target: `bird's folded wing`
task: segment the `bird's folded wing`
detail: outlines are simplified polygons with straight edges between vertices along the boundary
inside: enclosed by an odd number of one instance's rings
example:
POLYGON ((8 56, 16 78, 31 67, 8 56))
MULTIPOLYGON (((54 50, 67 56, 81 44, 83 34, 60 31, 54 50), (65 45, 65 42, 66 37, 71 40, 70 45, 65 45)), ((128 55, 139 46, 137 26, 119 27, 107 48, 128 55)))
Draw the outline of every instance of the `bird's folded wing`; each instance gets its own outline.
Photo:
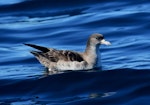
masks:
POLYGON ((24 44, 26 45, 34 48, 39 50, 41 51, 31 51, 31 53, 35 55, 40 61, 40 59, 45 60, 43 59, 48 60, 52 62, 58 62, 59 60, 68 61, 77 61, 79 62, 84 61, 84 60, 81 55, 80 53, 79 55, 79 53, 67 50, 58 50, 50 48, 45 47, 32 44, 24 44))
POLYGON ((58 62, 59 60, 68 61, 76 61, 80 62, 84 60, 83 59, 81 55, 79 53, 71 51, 65 50, 59 50, 53 49, 49 49, 49 51, 45 53, 42 53, 43 57, 45 57, 49 59, 50 61, 54 62, 58 62))

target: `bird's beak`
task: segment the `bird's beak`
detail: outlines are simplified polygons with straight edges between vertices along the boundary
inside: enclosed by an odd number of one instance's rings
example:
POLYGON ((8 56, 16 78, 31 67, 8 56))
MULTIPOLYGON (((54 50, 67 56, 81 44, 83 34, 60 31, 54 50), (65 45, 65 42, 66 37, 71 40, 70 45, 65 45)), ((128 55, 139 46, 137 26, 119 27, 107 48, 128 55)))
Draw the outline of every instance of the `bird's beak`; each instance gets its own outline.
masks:
POLYGON ((111 43, 110 42, 105 40, 104 38, 103 41, 102 39, 100 43, 106 45, 111 45, 111 43))

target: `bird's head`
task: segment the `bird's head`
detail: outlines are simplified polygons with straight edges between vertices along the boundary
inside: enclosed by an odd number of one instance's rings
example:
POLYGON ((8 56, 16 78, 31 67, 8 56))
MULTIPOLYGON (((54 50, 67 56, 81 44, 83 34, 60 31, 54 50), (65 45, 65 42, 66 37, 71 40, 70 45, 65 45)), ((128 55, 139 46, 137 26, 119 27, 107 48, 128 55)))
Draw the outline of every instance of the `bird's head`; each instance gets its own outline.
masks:
POLYGON ((96 33, 91 35, 89 41, 90 39, 90 44, 94 45, 98 45, 102 44, 107 45, 111 45, 111 43, 110 42, 105 40, 103 35, 101 34, 96 33))

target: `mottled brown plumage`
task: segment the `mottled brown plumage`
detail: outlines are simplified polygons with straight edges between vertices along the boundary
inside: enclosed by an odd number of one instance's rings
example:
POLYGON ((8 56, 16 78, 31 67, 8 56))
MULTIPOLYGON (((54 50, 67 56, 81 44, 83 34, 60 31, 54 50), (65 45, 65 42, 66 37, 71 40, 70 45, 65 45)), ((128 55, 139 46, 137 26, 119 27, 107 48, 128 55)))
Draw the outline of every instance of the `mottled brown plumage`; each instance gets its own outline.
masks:
POLYGON ((32 47, 41 51, 42 52, 35 51, 31 51, 31 53, 38 57, 44 57, 48 59, 52 62, 58 62, 58 60, 71 61, 76 61, 80 62, 84 60, 83 59, 80 54, 72 51, 64 50, 58 50, 50 48, 48 48, 36 45, 30 44, 25 44, 25 45, 32 47))

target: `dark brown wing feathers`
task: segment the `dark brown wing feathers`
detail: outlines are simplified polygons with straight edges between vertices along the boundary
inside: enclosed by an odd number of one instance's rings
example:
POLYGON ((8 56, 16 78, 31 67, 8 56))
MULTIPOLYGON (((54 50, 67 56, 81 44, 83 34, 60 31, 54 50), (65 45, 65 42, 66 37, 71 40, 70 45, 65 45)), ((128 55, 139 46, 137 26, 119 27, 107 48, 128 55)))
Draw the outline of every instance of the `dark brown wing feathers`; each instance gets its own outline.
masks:
POLYGON ((34 51, 30 52, 33 54, 37 57, 45 57, 43 58, 48 59, 52 62, 58 62, 58 60, 71 61, 76 61, 80 62, 84 60, 83 59, 81 55, 75 52, 71 51, 63 50, 49 49, 45 47, 35 45, 31 44, 24 44, 26 45, 37 49, 43 52, 34 51))
POLYGON ((79 61, 79 62, 83 61, 83 58, 78 54, 74 52, 70 52, 69 50, 67 57, 68 55, 68 58, 72 61, 79 61))

